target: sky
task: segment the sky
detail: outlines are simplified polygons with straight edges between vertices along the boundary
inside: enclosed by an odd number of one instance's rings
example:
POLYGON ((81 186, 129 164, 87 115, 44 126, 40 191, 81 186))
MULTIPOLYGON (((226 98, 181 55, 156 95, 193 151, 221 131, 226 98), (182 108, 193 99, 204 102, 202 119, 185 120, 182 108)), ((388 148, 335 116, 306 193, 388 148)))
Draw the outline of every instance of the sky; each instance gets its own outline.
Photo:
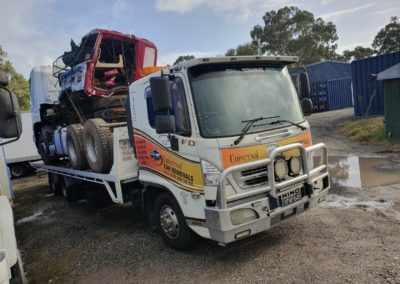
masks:
POLYGON ((69 49, 69 42, 72 37, 78 44, 83 35, 95 28, 105 28, 135 35, 152 41, 157 46, 159 58, 158 65, 172 64, 179 55, 193 54, 197 57, 205 57, 223 55, 228 49, 251 40, 249 33, 256 24, 263 24, 262 16, 268 11, 280 9, 285 6, 294 6, 311 12, 325 21, 331 21, 336 25, 339 38, 337 53, 359 46, 370 47, 375 36, 390 20, 391 16, 400 16, 400 6, 398 0, 384 0, 375 2, 366 0, 218 0, 96 0, 88 1, 70 0, 66 1, 56 0, 0 0, 0 44, 17 71, 29 78, 30 71, 34 66, 50 64, 65 51, 69 49))

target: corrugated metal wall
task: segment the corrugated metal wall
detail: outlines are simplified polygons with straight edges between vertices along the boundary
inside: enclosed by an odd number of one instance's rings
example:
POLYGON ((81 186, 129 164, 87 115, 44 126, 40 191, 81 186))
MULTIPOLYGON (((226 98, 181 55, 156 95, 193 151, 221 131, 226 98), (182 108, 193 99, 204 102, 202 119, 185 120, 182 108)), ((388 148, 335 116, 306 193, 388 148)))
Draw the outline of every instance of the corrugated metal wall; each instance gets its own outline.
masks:
POLYGON ((385 128, 386 132, 391 132, 391 137, 400 138, 400 79, 395 79, 393 80, 387 80, 383 81, 384 87, 385 98, 384 103, 385 111, 384 109, 385 115, 385 128))
POLYGON ((314 111, 323 111, 339 109, 353 106, 352 97, 352 78, 345 78, 343 79, 339 79, 326 81, 322 81, 314 82, 310 84, 311 92, 311 100, 313 101, 314 111))
POLYGON ((351 107, 353 106, 352 83, 352 77, 349 78, 333 80, 328 81, 327 85, 328 97, 328 110, 332 110, 344 108, 351 107))
POLYGON ((382 82, 374 80, 370 81, 370 74, 376 74, 400 62, 400 52, 395 52, 387 54, 354 61, 351 63, 351 67, 353 84, 354 106, 354 112, 356 116, 363 116, 366 112, 374 90, 376 89, 376 96, 372 99, 372 103, 368 115, 379 115, 384 113, 384 105, 383 86, 382 82))

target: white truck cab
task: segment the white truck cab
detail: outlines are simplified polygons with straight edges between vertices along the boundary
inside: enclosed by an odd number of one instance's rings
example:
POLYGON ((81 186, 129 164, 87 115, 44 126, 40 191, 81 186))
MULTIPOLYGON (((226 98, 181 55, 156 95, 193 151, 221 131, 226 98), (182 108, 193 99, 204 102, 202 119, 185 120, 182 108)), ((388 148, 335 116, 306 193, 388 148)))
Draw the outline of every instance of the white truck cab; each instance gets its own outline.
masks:
POLYGON ((166 191, 173 201, 163 198, 155 204, 156 221, 165 240, 176 247, 184 225, 179 218, 182 214, 187 225, 200 236, 225 244, 266 230, 286 219, 308 210, 325 200, 329 187, 326 147, 322 144, 312 145, 310 127, 303 114, 300 100, 285 65, 297 62, 298 57, 263 57, 247 56, 241 57, 201 58, 188 61, 145 77, 131 84, 129 96, 130 120, 129 134, 133 137, 140 181, 149 191, 161 188, 166 191))

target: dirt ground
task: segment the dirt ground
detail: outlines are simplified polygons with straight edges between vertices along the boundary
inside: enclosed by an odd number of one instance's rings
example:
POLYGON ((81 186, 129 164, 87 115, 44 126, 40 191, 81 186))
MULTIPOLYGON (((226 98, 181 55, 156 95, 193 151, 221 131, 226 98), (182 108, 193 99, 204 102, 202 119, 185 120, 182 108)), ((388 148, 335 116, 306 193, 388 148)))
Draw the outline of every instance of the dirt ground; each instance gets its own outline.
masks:
MULTIPOLYGON (((204 240, 195 249, 185 252, 176 251, 164 245, 160 237, 143 223, 141 218, 129 205, 121 206, 98 207, 83 200, 76 203, 68 203, 61 197, 50 194, 46 174, 38 173, 37 175, 17 180, 13 184, 16 195, 15 213, 17 237, 27 275, 31 283, 201 283, 311 283, 400 283, 400 184, 366 188, 348 188, 335 184, 331 190, 326 203, 320 207, 290 220, 268 231, 222 248, 213 242, 204 240)), ((391 158, 400 156, 389 149, 355 144, 338 134, 336 127, 342 121, 352 118, 352 108, 337 111, 314 114, 308 118, 312 127, 314 144, 323 140, 328 146, 331 154, 383 157, 387 156, 391 158)), ((397 163, 393 167, 400 169, 397 163)))

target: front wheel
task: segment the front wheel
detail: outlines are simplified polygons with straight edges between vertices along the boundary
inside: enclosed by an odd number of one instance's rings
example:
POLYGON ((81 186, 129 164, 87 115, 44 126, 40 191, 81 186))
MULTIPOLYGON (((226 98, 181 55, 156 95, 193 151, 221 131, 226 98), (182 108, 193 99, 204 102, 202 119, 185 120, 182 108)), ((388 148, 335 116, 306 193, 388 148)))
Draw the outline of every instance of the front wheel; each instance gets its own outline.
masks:
POLYGON ((191 248, 198 243, 198 237, 187 225, 184 217, 179 205, 173 197, 167 193, 162 193, 158 195, 155 204, 155 218, 158 230, 166 244, 176 249, 181 250, 187 250, 191 248))

